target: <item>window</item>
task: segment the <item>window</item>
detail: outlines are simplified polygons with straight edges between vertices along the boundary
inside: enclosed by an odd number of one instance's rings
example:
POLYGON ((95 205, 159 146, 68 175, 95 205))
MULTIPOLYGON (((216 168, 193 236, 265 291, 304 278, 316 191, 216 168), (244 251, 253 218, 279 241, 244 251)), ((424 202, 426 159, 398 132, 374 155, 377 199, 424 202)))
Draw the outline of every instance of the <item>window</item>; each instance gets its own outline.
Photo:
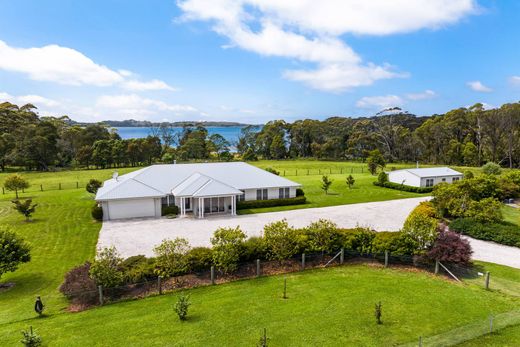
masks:
POLYGON ((263 189, 263 194, 262 198, 263 200, 267 200, 268 198, 268 189, 263 189))
POLYGON ((460 180, 460 177, 453 177, 452 180, 452 182, 455 182, 460 180))
POLYGON ((267 200, 268 198, 268 189, 257 189, 257 200, 267 200))
POLYGON ((442 178, 442 182, 446 182, 446 178, 442 178))
POLYGON ((281 199, 285 198, 289 198, 289 190, 290 192, 289 188, 279 188, 279 198, 281 199))
POLYGON ((290 196, 290 188, 285 188, 285 198, 289 198, 290 196))
POLYGON ((426 179, 426 187, 432 187, 434 182, 434 179, 426 179))
POLYGON ((241 190, 242 194, 238 196, 238 201, 245 201, 245 191, 243 190, 241 190))

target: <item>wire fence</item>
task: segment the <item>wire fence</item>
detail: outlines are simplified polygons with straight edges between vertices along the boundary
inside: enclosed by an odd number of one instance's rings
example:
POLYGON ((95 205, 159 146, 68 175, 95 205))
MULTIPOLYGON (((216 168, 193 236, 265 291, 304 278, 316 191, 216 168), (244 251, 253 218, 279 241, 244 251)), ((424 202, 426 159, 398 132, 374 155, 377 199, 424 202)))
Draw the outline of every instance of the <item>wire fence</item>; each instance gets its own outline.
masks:
POLYGON ((323 175, 346 174, 344 175, 353 174, 360 174, 369 173, 368 168, 361 166, 355 166, 350 167, 345 167, 335 168, 331 167, 327 168, 309 169, 300 169, 294 168, 280 169, 276 169, 281 176, 304 176, 323 175))
MULTIPOLYGON (((70 181, 66 182, 60 182, 40 184, 31 184, 29 188, 20 190, 18 192, 19 195, 22 194, 34 192, 55 191, 61 190, 82 189, 86 189, 87 182, 77 181, 70 181)), ((15 195, 15 191, 9 191, 2 187, 2 195, 15 195)))

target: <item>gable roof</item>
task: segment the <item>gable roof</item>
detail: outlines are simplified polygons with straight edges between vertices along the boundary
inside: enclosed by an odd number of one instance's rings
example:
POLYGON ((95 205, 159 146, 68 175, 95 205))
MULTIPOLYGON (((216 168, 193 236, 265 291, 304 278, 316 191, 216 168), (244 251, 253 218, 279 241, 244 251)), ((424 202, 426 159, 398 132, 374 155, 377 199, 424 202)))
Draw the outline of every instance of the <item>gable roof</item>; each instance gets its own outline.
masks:
POLYGON ((114 179, 117 183, 111 182, 109 184, 98 189, 96 196, 96 200, 107 200, 120 199, 137 198, 158 197, 162 197, 164 194, 156 189, 136 180, 130 178, 119 182, 114 179))
POLYGON ((396 172, 405 171, 422 178, 428 177, 449 176, 462 176, 463 174, 457 171, 447 167, 435 167, 431 168, 414 168, 406 169, 391 171, 388 173, 396 172))
MULTIPOLYGON (((154 165, 106 181, 96 196, 96 200, 109 200, 118 198, 141 197, 134 193, 126 192, 126 189, 131 189, 130 184, 125 189, 126 183, 123 187, 122 197, 118 197, 118 190, 114 190, 110 196, 105 193, 128 181, 136 181, 154 190, 154 194, 160 193, 162 197, 169 194, 187 196, 199 191, 199 194, 220 195, 215 193, 224 192, 228 195, 239 194, 239 190, 284 187, 299 187, 299 184, 283 177, 278 176, 252 165, 242 162, 227 162, 225 163, 168 164, 154 165), (201 191, 204 184, 209 184, 201 191)), ((152 191, 144 192, 146 197, 152 196, 152 191)))

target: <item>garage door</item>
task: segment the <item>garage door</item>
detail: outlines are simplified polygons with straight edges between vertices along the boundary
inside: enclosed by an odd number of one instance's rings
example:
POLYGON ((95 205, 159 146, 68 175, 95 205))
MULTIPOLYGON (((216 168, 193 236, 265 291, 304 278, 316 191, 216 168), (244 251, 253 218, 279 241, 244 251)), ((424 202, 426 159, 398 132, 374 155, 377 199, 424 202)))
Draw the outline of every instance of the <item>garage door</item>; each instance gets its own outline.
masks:
POLYGON ((155 208, 154 199, 135 199, 133 200, 129 200, 111 201, 108 203, 109 213, 109 217, 111 220, 116 219, 134 218, 141 217, 155 217, 155 208))

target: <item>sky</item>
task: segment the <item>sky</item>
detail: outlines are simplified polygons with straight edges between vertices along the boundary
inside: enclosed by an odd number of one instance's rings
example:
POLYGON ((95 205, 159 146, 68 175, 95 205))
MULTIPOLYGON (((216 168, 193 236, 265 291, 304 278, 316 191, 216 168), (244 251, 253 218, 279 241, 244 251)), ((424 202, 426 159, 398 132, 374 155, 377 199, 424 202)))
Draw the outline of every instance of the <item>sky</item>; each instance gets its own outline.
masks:
POLYGON ((273 119, 292 121, 305 118, 324 119, 331 116, 370 116, 385 108, 397 106, 417 115, 429 115, 482 102, 489 108, 520 100, 520 24, 520 1, 512 0, 283 0, 94 0, 84 1, 62 0, 0 0, 0 100, 17 104, 34 103, 41 115, 67 116, 79 121, 139 119, 152 121, 217 120, 263 123, 273 119))

